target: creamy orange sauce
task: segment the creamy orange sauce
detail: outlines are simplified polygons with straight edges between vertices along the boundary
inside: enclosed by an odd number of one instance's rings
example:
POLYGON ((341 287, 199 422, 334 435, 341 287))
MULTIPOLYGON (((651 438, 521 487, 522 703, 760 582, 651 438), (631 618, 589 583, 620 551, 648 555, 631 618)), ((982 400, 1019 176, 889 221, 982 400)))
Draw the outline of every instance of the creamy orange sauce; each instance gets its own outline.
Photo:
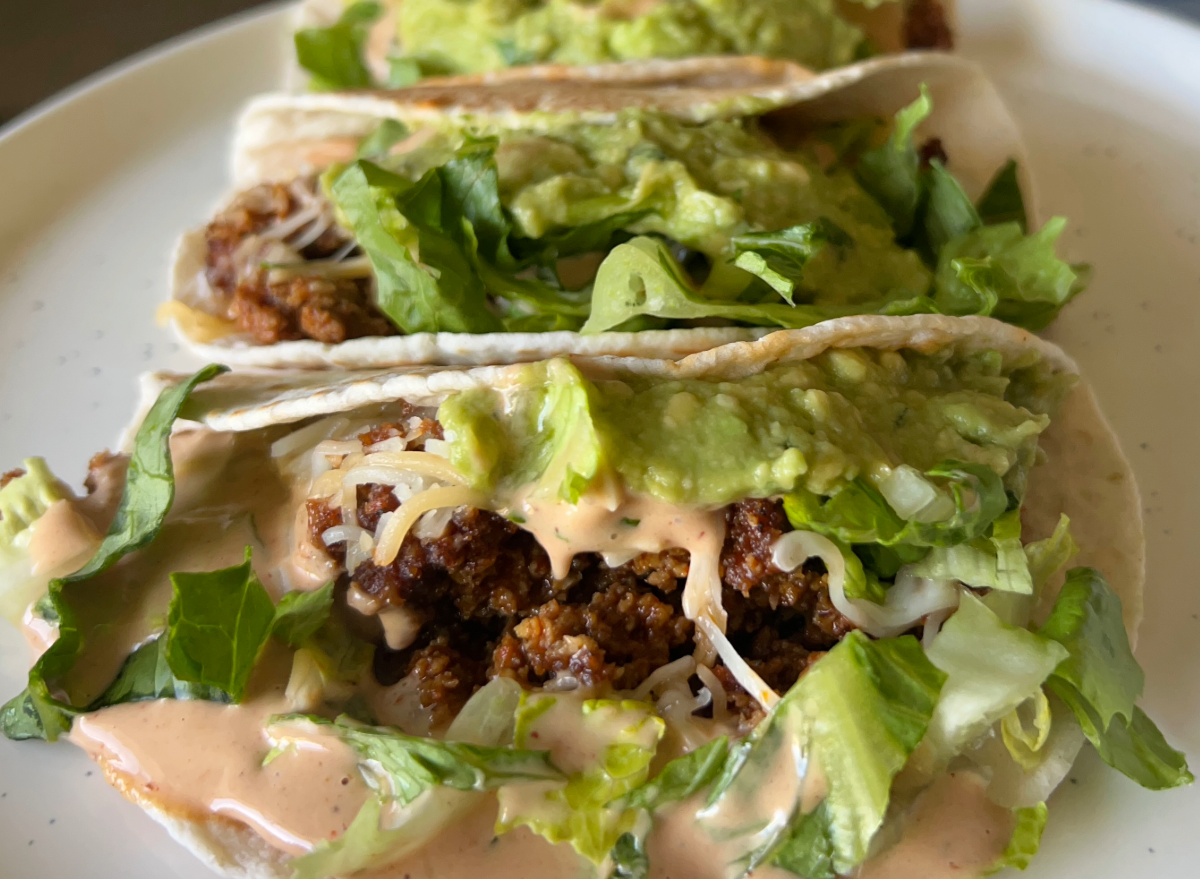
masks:
MULTIPOLYGON (((728 844, 723 844, 698 827, 698 813, 704 806, 704 794, 656 814, 654 823, 645 843, 650 866, 649 879, 727 879, 727 866, 738 856, 728 844)), ((768 865, 756 869, 752 875, 757 879, 795 879, 793 874, 768 865)))
POLYGON ((264 729, 270 716, 292 710, 284 696, 290 653, 273 644, 256 672, 253 695, 239 706, 199 701, 161 700, 120 705, 80 717, 73 726, 70 739, 95 758, 103 756, 170 811, 180 810, 193 815, 216 814, 243 821, 271 843, 291 854, 302 854, 318 841, 342 835, 370 793, 358 771, 355 754, 333 736, 308 735, 305 748, 288 748, 264 767, 263 762, 272 748, 264 729))
POLYGON ((494 831, 498 806, 494 795, 481 796, 479 806, 457 823, 449 827, 412 855, 384 868, 355 874, 362 879, 596 879, 596 869, 579 857, 568 844, 552 845, 522 826, 497 837, 494 831))
MULTIPOLYGON (((330 734, 307 733, 304 747, 288 748, 263 767, 271 746, 265 727, 271 715, 295 710, 286 695, 292 652, 272 641, 255 673, 249 700, 237 706, 166 700, 117 706, 78 718, 70 738, 95 758, 102 758, 170 811, 197 816, 215 814, 242 821, 283 852, 297 855, 344 833, 371 792, 361 777, 355 753, 330 734)), ((287 485, 274 466, 264 434, 229 435, 197 430, 172 437, 179 494, 158 541, 87 583, 73 596, 88 640, 89 662, 67 684, 76 702, 86 702, 112 680, 129 651, 161 629, 170 595, 169 572, 211 569, 240 563, 247 544, 254 548, 256 572, 273 594, 320 584, 296 556, 296 508, 308 486, 287 485), (114 625, 108 625, 114 603, 129 611, 114 625)), ((585 499, 576 505, 522 498, 514 510, 550 555, 556 576, 566 576, 575 553, 594 551, 618 556, 682 547, 692 553, 683 606, 690 616, 720 616, 719 556, 724 538, 724 512, 690 511, 648 499, 617 497, 585 499)), ((899 842, 867 863, 860 875, 869 879, 943 879, 976 874, 1000 856, 1012 830, 1011 813, 987 801, 982 780, 968 773, 939 780, 916 799, 899 842)), ((459 819, 427 843, 387 867, 361 874, 366 879, 586 879, 598 871, 566 845, 552 845, 523 827, 496 837, 497 798, 482 794, 459 819)), ((723 879, 740 852, 716 840, 721 828, 701 814, 702 796, 657 814, 647 845, 653 879, 723 879)), ((784 748, 760 785, 746 797, 745 813, 784 821, 796 808, 808 812, 827 794, 824 778, 815 766, 802 778, 799 756, 784 748)), ((99 499, 67 502, 43 525, 35 563, 47 571, 94 546, 111 516, 112 492, 106 509, 99 499)), ((568 770, 581 768, 597 757, 602 743, 565 727, 547 731, 556 763, 568 770)), ((367 687, 364 693, 386 723, 396 723, 389 713, 411 714, 412 696, 396 688, 367 687)), ((753 872, 758 879, 786 879, 791 875, 769 865, 753 872)), ((395 619, 390 634, 397 643, 408 638, 407 621, 395 619)), ((31 625, 30 632, 44 642, 53 635, 31 625)))
POLYGON ((526 495, 518 498, 510 514, 518 516, 522 528, 532 533, 549 555, 554 576, 559 579, 566 578, 574 555, 585 552, 598 552, 612 557, 611 561, 619 564, 640 553, 679 548, 688 549, 691 559, 683 596, 684 613, 693 620, 706 613, 724 629, 725 615, 721 603, 719 561, 725 535, 724 510, 711 511, 690 509, 645 497, 626 496, 617 489, 612 492, 589 494, 573 504, 561 501, 548 501, 526 495))
POLYGON ((954 772, 939 778, 918 797, 905 821, 903 833, 899 842, 868 861, 858 874, 859 879, 951 879, 976 876, 996 862, 1007 846, 1014 828, 1014 818, 1010 811, 991 802, 986 795, 986 783, 979 775, 969 772, 954 772))
POLYGON ((88 661, 80 664, 61 684, 74 704, 88 704, 112 681, 130 652, 163 629, 171 594, 170 573, 209 571, 242 563, 246 546, 252 547, 255 571, 269 592, 277 596, 290 589, 294 580, 301 579, 291 566, 291 509, 288 491, 271 462, 264 434, 228 434, 197 430, 173 435, 171 442, 176 478, 176 499, 158 537, 147 547, 120 560, 111 570, 67 589, 88 649, 88 661), (120 607, 124 612, 114 621, 113 607, 120 607))

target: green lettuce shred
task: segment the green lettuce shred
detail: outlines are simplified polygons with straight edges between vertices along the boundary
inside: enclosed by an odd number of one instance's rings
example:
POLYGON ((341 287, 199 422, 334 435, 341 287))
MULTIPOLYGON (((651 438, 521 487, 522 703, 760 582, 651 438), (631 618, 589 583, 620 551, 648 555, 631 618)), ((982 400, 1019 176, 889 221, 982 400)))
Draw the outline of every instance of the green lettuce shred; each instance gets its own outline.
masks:
POLYGON ((364 51, 371 25, 383 14, 383 6, 377 2, 365 2, 359 1, 348 5, 336 23, 328 27, 301 29, 294 34, 293 40, 298 64, 311 75, 310 86, 315 91, 336 91, 373 88, 375 84, 365 62, 364 51))
POLYGON ((156 537, 173 502, 175 485, 168 439, 172 426, 184 402, 196 386, 228 370, 224 366, 210 365, 160 394, 135 435, 125 486, 111 527, 90 561, 70 576, 53 580, 48 589, 49 603, 58 620, 59 637, 31 668, 27 689, 0 708, 0 730, 10 739, 40 738, 52 741, 69 729, 73 718, 87 707, 75 705, 52 696, 52 686, 73 668, 84 652, 87 634, 79 629, 78 617, 71 602, 72 589, 87 588, 89 579, 113 566, 120 558, 149 544, 156 537))
POLYGON ((1039 849, 1048 816, 1047 805, 1043 802, 1031 807, 1014 809, 1015 827, 1009 842, 1000 858, 986 871, 985 875, 990 875, 1006 868, 1026 869, 1039 849))
POLYGON ((1147 789, 1158 790, 1189 784, 1194 780, 1183 754, 1171 747, 1156 726, 1135 703, 1142 691, 1145 676, 1132 654, 1122 616, 1121 599, 1097 570, 1081 566, 1070 571, 1051 613, 1038 633, 1063 645, 1069 653, 1046 683, 1049 689, 1070 707, 1095 749, 1104 761, 1147 789))
POLYGON ((599 865, 625 834, 634 830, 639 811, 612 804, 644 784, 665 725, 648 704, 629 700, 581 700, 545 695, 526 695, 517 711, 515 741, 518 748, 535 744, 549 749, 579 747, 580 742, 586 743, 585 751, 597 753, 597 759, 571 772, 565 781, 499 790, 500 812, 497 822, 498 833, 523 825, 553 843, 569 842, 581 856, 599 865))
POLYGON ((854 631, 813 665, 749 737, 733 749, 701 815, 701 827, 727 844, 735 859, 728 867, 732 875, 747 875, 759 865, 772 862, 801 876, 801 869, 820 875, 849 872, 866 858, 870 842, 886 816, 892 781, 925 735, 946 676, 927 660, 918 641, 910 636, 875 641, 854 631), (790 772, 797 777, 785 821, 756 809, 757 791, 766 781, 790 772), (820 772, 829 788, 818 809, 806 815, 801 811, 805 775, 810 771, 820 772))

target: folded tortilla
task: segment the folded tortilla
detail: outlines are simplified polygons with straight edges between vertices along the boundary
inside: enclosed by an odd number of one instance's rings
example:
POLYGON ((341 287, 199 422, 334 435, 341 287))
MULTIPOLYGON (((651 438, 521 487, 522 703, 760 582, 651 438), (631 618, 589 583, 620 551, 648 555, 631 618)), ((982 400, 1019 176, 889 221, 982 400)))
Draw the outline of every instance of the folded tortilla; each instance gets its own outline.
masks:
MULTIPOLYGON (((1084 737, 1072 714, 1054 701, 1032 722, 1044 732, 1020 765, 1001 744, 1001 728, 1054 671, 1060 655, 1047 638, 1018 628, 1061 616, 1057 589, 1079 587, 1076 570, 1062 587, 1063 516, 1081 546, 1073 564, 1101 567, 1111 586, 1092 594, 1109 645, 1141 619, 1144 533, 1130 466, 1072 361, 1056 347, 1020 329, 987 318, 857 316, 732 344, 676 360, 562 357, 529 365, 223 376, 199 385, 182 404, 173 439, 176 504, 151 544, 84 585, 79 670, 57 663, 54 691, 92 709, 75 721, 72 737, 102 765, 107 779, 207 863, 227 876, 576 875, 586 860, 648 856, 650 875, 725 876, 726 865, 754 855, 762 838, 739 829, 762 810, 797 817, 817 806, 853 816, 855 831, 823 831, 841 873, 865 859, 865 877, 912 849, 952 852, 928 876, 979 875, 1017 853, 1031 854, 1028 822, 1068 770, 1084 737), (993 555, 991 573, 961 567, 969 546, 1005 552, 996 519, 983 535, 888 573, 821 511, 840 497, 878 498, 877 514, 946 547, 987 507, 1028 547, 1032 595, 1018 590, 993 555), (624 801, 669 756, 770 723, 747 741, 758 742, 704 814, 691 794, 715 783, 693 760, 673 780, 624 801), (238 565, 244 546, 253 547, 254 571, 276 600, 331 580, 337 617, 311 623, 297 597, 272 638, 253 621, 250 555, 242 566, 165 587, 164 572, 238 565), (208 613, 205 632, 235 618, 241 651, 268 640, 238 706, 205 689, 228 677, 228 654, 207 643, 189 615, 208 613), (441 616, 423 616, 424 601, 466 620, 516 616, 492 630, 496 677, 461 705, 484 680, 446 648, 470 638, 441 616), (178 701, 129 701, 138 679, 118 646, 168 644, 155 674, 178 701), (533 608, 514 587, 497 587, 525 565, 558 582, 556 598, 533 608), (851 567, 880 572, 890 597, 848 597, 851 567), (117 589, 136 620, 96 613, 104 588, 117 589), (237 615, 198 606, 235 582, 237 615), (421 566, 435 564, 451 591, 423 594, 421 566), (603 631, 606 594, 632 642, 603 631), (760 590, 774 595, 752 623, 741 600, 760 590), (782 637, 781 618, 798 611, 814 628, 782 637), (375 660, 357 666, 346 640, 374 644, 375 660), (958 579, 922 579, 931 564, 960 565, 958 579), (857 778, 883 799, 863 803, 844 786, 857 778), (470 755, 423 737, 440 728, 445 741, 476 745, 470 755), (328 722, 341 710, 387 727, 328 722), (491 583, 489 610, 472 602, 478 583, 491 583), (397 754, 418 754, 440 784, 397 754), (931 455, 975 457, 930 469, 931 455), (758 652, 763 644, 792 643, 791 654, 758 652), (774 528, 780 495, 791 525, 774 528), (571 613, 592 614, 592 624, 572 629, 571 613), (487 547, 498 528, 504 536, 503 553, 487 547), (802 764, 770 761, 798 749, 802 764), (573 799, 560 799, 563 784, 575 784, 573 799)), ((147 402, 131 447, 147 455, 179 376, 159 375, 146 380, 147 402)), ((61 535, 97 513, 93 502, 62 500, 45 511, 61 535)), ((783 877, 795 846, 771 849, 772 863, 759 869, 783 877)), ((5 728, 30 730, 36 713, 5 709, 5 728)))
MULTIPOLYGON (((949 55, 915 54, 869 61, 816 76, 790 63, 750 58, 725 58, 584 67, 536 67, 420 85, 392 93, 277 95, 259 97, 242 115, 235 140, 234 165, 238 193, 217 215, 226 228, 288 199, 293 212, 275 224, 303 246, 337 220, 315 175, 337 163, 353 161, 360 144, 386 123, 401 123, 410 133, 391 155, 420 157, 460 130, 524 139, 599 126, 660 125, 668 137, 687 136, 696 124, 704 137, 722 137, 704 125, 759 116, 780 132, 854 129, 868 120, 890 118, 928 89, 933 111, 916 127, 916 140, 939 148, 966 198, 979 199, 1005 163, 1012 161, 1031 230, 1038 224, 1020 136, 994 88, 975 66, 949 55)), ((832 315, 900 308, 919 311, 935 308, 931 301, 919 298, 895 305, 931 277, 913 263, 901 279, 880 280, 875 300, 867 289, 809 319, 803 309, 775 318, 751 317, 752 327, 725 319, 674 320, 673 328, 632 331, 610 319, 604 332, 555 328, 580 326, 588 293, 552 292, 554 316, 536 304, 538 332, 529 332, 524 321, 504 319, 510 331, 498 332, 495 301, 521 315, 521 297, 547 293, 508 293, 530 269, 502 289, 494 279, 483 284, 489 305, 462 309, 464 317, 419 320, 409 334, 376 334, 406 326, 374 310, 372 288, 349 295, 369 312, 363 324, 324 336, 316 330, 289 328, 291 335, 273 336, 273 315, 230 318, 232 292, 215 286, 211 247, 236 247, 207 241, 205 228, 184 235, 175 253, 171 300, 161 314, 174 322, 184 341, 201 356, 249 367, 357 368, 429 363, 503 363, 535 360, 556 354, 676 357, 764 333, 760 325, 781 320, 795 326, 832 315), (442 332, 418 330, 435 324, 442 332)), ((599 246, 601 255, 632 234, 659 233, 653 209, 645 221, 631 214, 624 235, 599 246)), ((809 270, 840 284, 830 245, 809 270)), ((861 234, 898 253, 886 220, 880 228, 861 234)), ((784 305, 784 299, 765 286, 752 295, 784 305)), ((357 256, 349 261, 354 271, 378 272, 357 256)), ((739 211, 732 201, 718 201, 712 211, 739 211)), ((556 220, 542 220, 532 220, 553 237, 556 220)), ((285 247, 281 256, 261 255, 266 262, 295 259, 285 247)), ((408 294, 399 289, 394 301, 405 310, 408 294)), ((583 196, 564 195, 565 210, 583 196)), ((729 271, 752 283, 753 276, 731 267, 729 271)), ((291 307, 303 325, 302 306, 291 307)), ((795 223, 784 215, 770 223, 795 223)), ((636 246, 654 248, 650 237, 636 246)))
POLYGON ((509 8, 483 0, 452 5, 440 0, 417 0, 406 8, 397 0, 386 0, 377 10, 352 12, 353 25, 344 17, 351 4, 340 0, 306 0, 296 11, 297 52, 327 46, 330 37, 352 49, 347 57, 314 52, 312 58, 293 57, 287 73, 291 90, 364 88, 409 83, 416 77, 492 72, 544 63, 573 65, 735 55, 780 58, 817 70, 847 65, 867 54, 892 54, 906 50, 949 49, 953 44, 956 4, 950 0, 904 0, 900 2, 863 3, 852 0, 805 0, 791 5, 770 0, 738 5, 709 2, 617 2, 586 4, 560 0, 509 8))

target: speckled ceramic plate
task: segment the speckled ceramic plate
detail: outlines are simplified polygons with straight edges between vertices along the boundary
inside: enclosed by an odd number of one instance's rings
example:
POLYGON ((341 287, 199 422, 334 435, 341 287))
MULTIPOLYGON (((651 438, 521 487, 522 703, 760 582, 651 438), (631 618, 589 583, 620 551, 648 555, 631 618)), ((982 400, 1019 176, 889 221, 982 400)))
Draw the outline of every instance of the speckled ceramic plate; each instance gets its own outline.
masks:
MULTIPOLYGON (((1149 540, 1149 577, 1139 657, 1147 673, 1146 706, 1172 740, 1200 763, 1200 538, 1200 323, 1200 32, 1174 20, 1105 0, 962 0, 962 49, 992 71, 1026 132, 1043 207, 1070 216, 1069 255, 1095 263, 1097 281, 1057 324, 1054 336, 1083 364, 1132 458, 1143 489, 1149 540)), ((166 261, 173 236, 204 217, 225 187, 225 145, 233 115, 247 97, 278 85, 286 40, 284 12, 270 10, 169 46, 61 98, 0 136, 0 464, 41 453, 62 474, 81 478, 88 455, 115 439, 134 402, 133 375, 146 368, 191 365, 152 321, 155 307, 166 295, 166 261)), ((81 753, 70 747, 0 742, 0 876, 105 879, 210 875, 152 822, 110 790, 81 753)), ((1200 876, 1200 787, 1159 794, 1145 793, 1086 753, 1054 800, 1041 856, 1027 874, 1032 879, 1200 876)), ((0 623, 0 695, 23 687, 24 644, 0 623)))

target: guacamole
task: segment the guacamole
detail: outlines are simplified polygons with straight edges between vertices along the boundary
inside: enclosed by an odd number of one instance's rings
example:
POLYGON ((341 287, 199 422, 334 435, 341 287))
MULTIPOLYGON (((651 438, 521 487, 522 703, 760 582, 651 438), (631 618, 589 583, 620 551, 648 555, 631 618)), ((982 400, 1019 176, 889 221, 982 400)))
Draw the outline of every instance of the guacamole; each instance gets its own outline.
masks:
MULTIPOLYGON (((898 246, 889 216, 844 166, 824 170, 809 149, 781 151, 750 121, 717 121, 696 125, 653 112, 627 111, 612 125, 580 123, 557 126, 551 131, 498 131, 494 155, 501 201, 520 237, 540 240, 577 229, 615 223, 627 235, 662 236, 705 256, 714 269, 706 279, 705 297, 732 300, 753 283, 754 276, 732 266, 735 255, 731 240, 747 233, 771 231, 819 221, 831 224, 853 242, 852 246, 823 248, 807 262, 793 301, 841 305, 877 300, 881 294, 919 295, 927 289, 933 276, 916 251, 898 246)), ((412 179, 449 160, 468 136, 451 133, 391 163, 390 168, 412 179)))
POLYGON ((692 379, 668 381, 631 377, 623 381, 588 382, 565 360, 527 367, 525 381, 503 391, 483 389, 460 393, 443 403, 437 415, 451 439, 452 461, 477 487, 504 496, 537 485, 537 490, 573 500, 614 474, 628 491, 676 504, 718 507, 746 497, 771 497, 802 489, 827 497, 860 477, 879 484, 901 464, 925 472, 948 460, 986 466, 1019 496, 1041 432, 1050 424, 1047 410, 1067 387, 1063 381, 1047 379, 1035 362, 1007 362, 996 352, 930 355, 862 349, 830 350, 808 361, 775 366, 760 374, 731 381, 692 379))
POLYGON ((817 70, 849 64, 865 51, 863 32, 838 14, 834 0, 584 0, 406 0, 399 6, 398 37, 404 52, 428 74, 479 72, 535 63, 589 64, 642 59, 719 55, 753 55, 788 59, 817 70))
MULTIPOLYGON (((1082 287, 1085 276, 1054 253, 1064 222, 1055 219, 1028 235, 1017 220, 990 221, 937 158, 923 162, 912 132, 933 107, 925 89, 891 126, 870 117, 854 120, 852 138, 844 126, 789 133, 786 148, 772 139, 770 123, 751 118, 692 124, 654 111, 625 111, 604 124, 541 114, 503 122, 455 119, 404 142, 371 136, 360 147, 361 159, 326 171, 323 187, 349 239, 341 252, 368 259, 355 267, 355 295, 369 301, 399 332, 599 332, 710 325, 805 327, 833 317, 860 314, 998 314, 1020 326, 1043 328, 1082 287)), ((339 266, 316 259, 304 271, 343 281, 339 266)))

